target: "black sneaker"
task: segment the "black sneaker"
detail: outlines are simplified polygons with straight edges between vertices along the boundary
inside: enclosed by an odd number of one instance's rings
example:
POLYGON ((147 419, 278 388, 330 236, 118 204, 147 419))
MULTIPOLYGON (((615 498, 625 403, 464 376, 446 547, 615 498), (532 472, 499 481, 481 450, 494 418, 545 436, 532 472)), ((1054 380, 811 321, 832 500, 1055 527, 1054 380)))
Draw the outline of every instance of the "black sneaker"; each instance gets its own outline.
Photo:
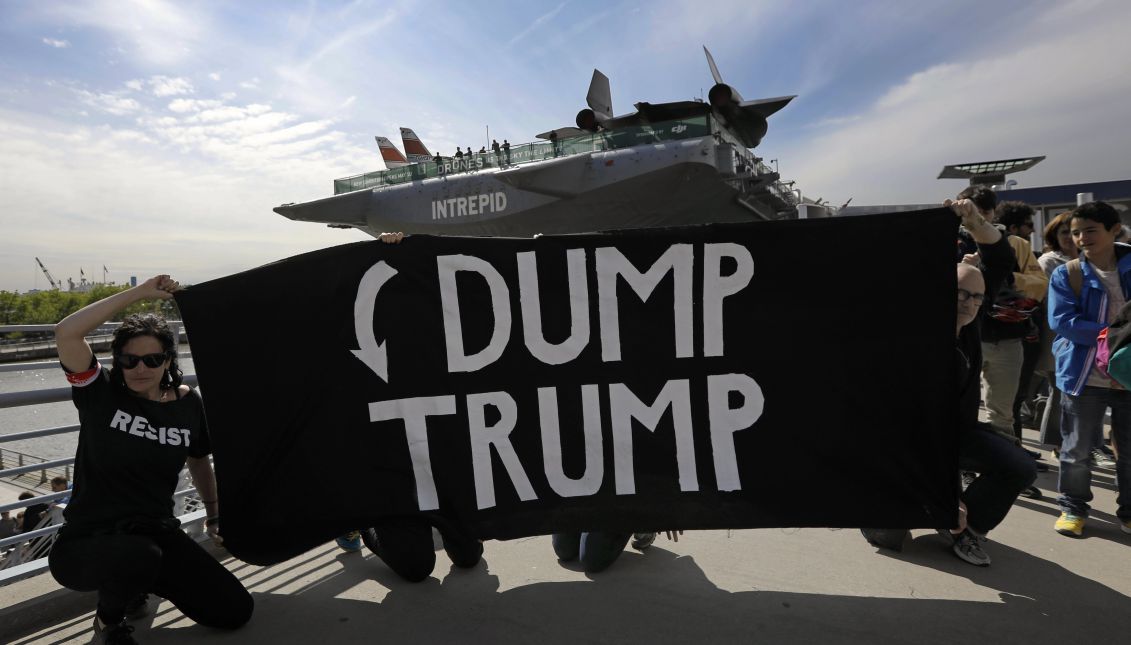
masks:
POLYGON ((152 611, 153 607, 149 600, 149 595, 144 593, 137 596, 126 605, 124 612, 127 620, 139 620, 149 615, 152 611))
POLYGON ((108 625, 103 627, 96 616, 94 622, 94 638, 93 642, 105 645, 138 645, 138 642, 133 638, 132 634, 134 627, 123 622, 116 625, 108 625))
POLYGON ((977 537, 968 530, 953 537, 953 543, 952 550, 957 557, 973 565, 983 567, 989 566, 991 562, 991 558, 982 549, 980 543, 986 539, 977 537))
POLYGON ((383 557, 381 553, 380 545, 374 528, 371 527, 360 530, 360 537, 365 546, 375 555, 379 557, 383 557))
POLYGON ((962 490, 965 490, 968 486, 974 482, 977 477, 977 474, 971 471, 962 471, 961 476, 961 482, 962 490))
POLYGON ((909 529, 887 529, 861 528, 860 531, 865 538, 872 546, 897 552, 902 552, 903 545, 905 541, 910 535, 909 529))
POLYGON ((631 545, 634 550, 642 551, 651 546, 654 542, 657 536, 657 532, 646 532, 644 533, 634 533, 631 545))
POLYGON ((1032 499, 1041 499, 1043 496, 1042 492, 1034 486, 1030 486, 1020 492, 1018 496, 1032 499))

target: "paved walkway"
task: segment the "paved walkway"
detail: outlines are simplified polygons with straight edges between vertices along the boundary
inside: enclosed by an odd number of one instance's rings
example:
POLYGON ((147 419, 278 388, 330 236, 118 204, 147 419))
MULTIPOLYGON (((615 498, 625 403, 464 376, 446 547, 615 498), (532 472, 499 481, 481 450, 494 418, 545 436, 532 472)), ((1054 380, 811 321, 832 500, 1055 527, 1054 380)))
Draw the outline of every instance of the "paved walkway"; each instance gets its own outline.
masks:
MULTIPOLYGON (((226 561, 254 594, 257 613, 245 628, 229 634, 193 625, 167 602, 134 633, 141 643, 320 643, 382 642, 439 643, 668 643, 980 643, 1126 643, 1131 632, 1131 535, 1121 533, 1114 519, 1114 472, 1100 469, 1095 478, 1096 511, 1082 540, 1053 533, 1055 468, 1037 481, 1045 500, 1020 500, 986 548, 995 562, 984 570, 955 559, 934 531, 917 531, 901 554, 877 552, 855 530, 789 529, 693 532, 674 544, 661 538, 643 554, 628 550, 610 570, 592 577, 556 561, 546 537, 487 543, 484 562, 472 570, 453 570, 441 549, 434 576, 420 584, 405 583, 368 553, 346 554, 329 544, 278 566, 260 567, 226 561)), ((80 612, 32 635, 0 635, 0 641, 18 645, 89 641, 93 599, 80 612)), ((17 584, 41 586, 43 595, 56 588, 47 576, 17 584)), ((0 588, 0 596, 29 593, 28 589, 0 588)))

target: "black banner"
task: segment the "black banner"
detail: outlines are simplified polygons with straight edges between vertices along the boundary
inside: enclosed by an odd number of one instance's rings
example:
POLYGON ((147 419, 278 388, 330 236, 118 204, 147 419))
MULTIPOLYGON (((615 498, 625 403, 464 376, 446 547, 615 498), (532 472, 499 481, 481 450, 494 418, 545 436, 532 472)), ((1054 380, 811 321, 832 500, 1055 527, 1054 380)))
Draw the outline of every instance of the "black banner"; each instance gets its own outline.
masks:
POLYGON ((708 226, 595 235, 502 239, 412 236, 397 246, 373 241, 319 251, 191 287, 177 294, 210 421, 227 547, 238 557, 252 563, 275 563, 386 516, 425 513, 487 539, 566 531, 827 526, 945 527, 955 525, 958 494, 954 396, 954 215, 946 208, 894 215, 708 226))

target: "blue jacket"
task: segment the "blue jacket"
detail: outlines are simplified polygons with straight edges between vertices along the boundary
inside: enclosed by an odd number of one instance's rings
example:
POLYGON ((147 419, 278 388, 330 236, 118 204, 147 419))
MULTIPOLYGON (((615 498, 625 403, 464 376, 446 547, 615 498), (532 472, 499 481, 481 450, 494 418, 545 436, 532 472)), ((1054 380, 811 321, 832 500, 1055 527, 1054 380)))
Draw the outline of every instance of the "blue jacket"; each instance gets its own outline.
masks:
MULTIPOLYGON (((1069 283, 1067 265, 1058 266, 1051 275, 1048 302, 1048 320, 1050 329, 1057 335, 1052 347, 1056 365, 1056 385, 1061 391, 1074 395, 1081 392, 1094 365, 1098 333, 1108 326, 1108 293, 1100 278, 1086 261, 1082 261, 1082 287, 1078 298, 1069 283)), ((1116 243, 1117 267, 1124 296, 1131 303, 1131 246, 1116 243)))

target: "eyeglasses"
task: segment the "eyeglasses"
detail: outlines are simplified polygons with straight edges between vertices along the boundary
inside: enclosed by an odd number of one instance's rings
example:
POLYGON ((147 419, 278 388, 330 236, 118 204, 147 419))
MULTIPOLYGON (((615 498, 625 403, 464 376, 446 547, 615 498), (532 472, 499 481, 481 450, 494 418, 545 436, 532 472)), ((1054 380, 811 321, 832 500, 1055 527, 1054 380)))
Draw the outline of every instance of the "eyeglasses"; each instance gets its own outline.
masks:
POLYGON ((132 369, 136 368, 140 361, 150 368, 156 368, 161 366, 172 355, 168 352, 160 352, 140 356, 131 354, 120 354, 115 357, 115 362, 121 367, 125 369, 132 369))
POLYGON ((957 298, 959 302, 973 301, 976 305, 980 306, 985 300, 985 294, 979 293, 973 293, 965 289, 959 288, 957 290, 957 298))

